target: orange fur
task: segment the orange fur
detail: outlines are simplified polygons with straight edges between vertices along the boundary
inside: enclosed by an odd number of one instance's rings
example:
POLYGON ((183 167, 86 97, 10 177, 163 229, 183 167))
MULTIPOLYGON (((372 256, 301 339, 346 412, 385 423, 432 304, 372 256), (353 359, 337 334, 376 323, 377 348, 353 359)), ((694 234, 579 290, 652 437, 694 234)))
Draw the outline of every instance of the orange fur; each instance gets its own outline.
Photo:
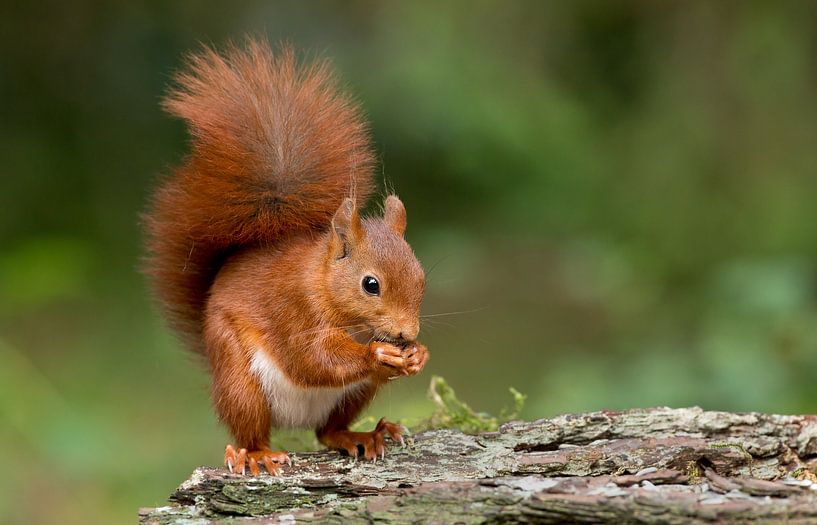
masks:
POLYGON ((192 347, 201 350, 202 316, 209 288, 226 255, 238 247, 270 244, 289 234, 325 230, 334 211, 352 190, 360 203, 371 193, 371 174, 374 162, 365 121, 350 97, 338 91, 336 80, 324 62, 298 68, 293 50, 285 46, 277 57, 266 44, 250 41, 245 49, 230 47, 224 57, 207 48, 189 59, 187 71, 176 75, 178 86, 165 98, 164 107, 172 114, 185 120, 190 128, 192 153, 154 195, 152 209, 146 217, 150 257, 148 267, 159 299, 165 304, 174 326, 184 334, 192 347))
MULTIPOLYGON (((325 444, 346 448, 351 439, 345 429, 388 379, 419 372, 428 356, 424 346, 416 342, 424 283, 423 271, 403 236, 406 225, 405 209, 396 195, 386 198, 384 217, 360 218, 357 209, 370 192, 373 157, 361 111, 338 88, 325 63, 299 67, 290 48, 283 48, 277 57, 264 43, 249 42, 246 49, 231 47, 223 57, 208 49, 190 59, 188 70, 177 76, 179 87, 164 100, 169 112, 186 120, 192 137, 192 153, 156 194, 147 218, 150 277, 174 325, 210 363, 214 407, 245 453, 228 448, 229 461, 251 459, 251 468, 272 454, 267 447, 271 427, 287 420, 277 410, 269 389, 282 388, 299 403, 297 392, 318 392, 334 403, 328 413, 310 418, 325 444), (380 295, 368 293, 360 286, 366 275, 379 280, 380 295)), ((395 426, 384 422, 375 433, 393 432, 395 426)))

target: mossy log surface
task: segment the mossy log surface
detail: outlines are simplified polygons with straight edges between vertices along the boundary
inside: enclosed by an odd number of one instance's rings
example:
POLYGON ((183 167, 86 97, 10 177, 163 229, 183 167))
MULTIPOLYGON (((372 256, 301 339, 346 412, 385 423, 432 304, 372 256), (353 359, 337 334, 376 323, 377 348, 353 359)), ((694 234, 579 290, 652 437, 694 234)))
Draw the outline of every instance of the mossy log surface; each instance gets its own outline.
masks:
POLYGON ((817 416, 792 416, 704 411, 698 408, 672 409, 660 408, 619 412, 606 411, 562 416, 545 420, 507 423, 496 432, 468 435, 452 430, 432 430, 415 435, 406 448, 391 443, 384 460, 373 463, 359 461, 331 452, 293 454, 294 467, 284 469, 282 477, 233 475, 223 468, 200 467, 170 497, 170 506, 140 510, 140 524, 278 523, 307 522, 334 523, 546 523, 817 523, 817 416))

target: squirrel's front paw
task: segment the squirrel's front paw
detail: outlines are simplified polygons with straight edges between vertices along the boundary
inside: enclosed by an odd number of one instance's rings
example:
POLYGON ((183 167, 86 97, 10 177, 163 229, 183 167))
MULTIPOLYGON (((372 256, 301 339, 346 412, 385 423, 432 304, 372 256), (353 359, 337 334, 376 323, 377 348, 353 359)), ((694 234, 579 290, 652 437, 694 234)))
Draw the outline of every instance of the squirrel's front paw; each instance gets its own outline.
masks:
POLYGON ((424 344, 418 343, 413 343, 404 349, 387 343, 378 342, 373 344, 373 348, 376 360, 378 364, 378 372, 380 376, 388 380, 394 379, 401 376, 408 376, 417 374, 421 371, 428 359, 428 351, 424 344))
POLYGON ((399 347, 383 342, 372 342, 372 348, 375 360, 375 374, 383 379, 389 380, 404 375, 408 375, 406 368, 406 361, 404 351, 399 347))
POLYGON ((404 350, 404 358, 406 375, 414 375, 420 372, 423 368, 428 360, 429 354, 426 346, 420 343, 413 343, 404 350))

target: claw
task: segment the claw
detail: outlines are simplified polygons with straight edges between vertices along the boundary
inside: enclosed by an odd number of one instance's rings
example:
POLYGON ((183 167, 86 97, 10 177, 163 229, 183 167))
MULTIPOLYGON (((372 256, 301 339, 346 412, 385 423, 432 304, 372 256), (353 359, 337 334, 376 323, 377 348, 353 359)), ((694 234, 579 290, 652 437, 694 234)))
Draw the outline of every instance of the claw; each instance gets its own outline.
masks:
POLYGON ((275 462, 270 460, 269 457, 265 457, 263 461, 266 468, 269 474, 277 477, 280 473, 275 462))
POLYGON ((253 476, 259 476, 260 474, 260 469, 258 465, 258 463, 256 459, 250 456, 249 460, 249 464, 250 472, 251 472, 253 476))
POLYGON ((246 474, 248 469, 252 476, 257 476, 261 475, 261 464, 263 464, 269 474, 275 476, 280 475, 280 469, 278 465, 285 462, 292 467, 292 461, 287 454, 280 452, 274 452, 267 449, 258 449, 249 451, 245 448, 241 448, 237 453, 233 445, 228 445, 225 449, 225 456, 224 463, 231 474, 246 474))
POLYGON ((242 476, 246 473, 247 453, 247 448, 243 448, 239 450, 237 461, 237 464, 240 465, 240 472, 242 476))
POLYGON ((234 471, 235 463, 235 457, 236 453, 234 448, 228 444, 225 449, 225 457, 224 461, 231 475, 234 471))

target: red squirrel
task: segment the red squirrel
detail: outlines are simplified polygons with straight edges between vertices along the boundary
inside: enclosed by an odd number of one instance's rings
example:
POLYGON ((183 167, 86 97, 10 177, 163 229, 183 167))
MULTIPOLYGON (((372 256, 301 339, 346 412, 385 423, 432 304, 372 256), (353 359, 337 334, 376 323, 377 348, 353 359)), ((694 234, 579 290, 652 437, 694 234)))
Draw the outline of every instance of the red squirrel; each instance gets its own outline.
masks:
POLYGON ((191 57, 162 104, 167 112, 186 121, 191 138, 191 153, 157 190, 146 218, 149 277, 172 323, 193 349, 207 357, 212 377, 212 402, 235 441, 225 449, 224 463, 233 472, 260 474, 260 464, 275 476, 289 457, 268 447, 271 428, 313 428, 323 445, 372 460, 385 454, 385 436, 403 442, 401 426, 381 419, 372 432, 351 432, 349 426, 387 380, 421 372, 429 356, 426 347, 417 341, 425 275, 405 237, 406 211, 398 196, 387 196, 382 217, 360 217, 359 209, 373 189, 372 174, 375 164, 366 123, 357 104, 341 89, 325 61, 301 65, 288 45, 275 52, 267 43, 249 40, 244 47, 231 46, 222 55, 208 47, 191 57))

